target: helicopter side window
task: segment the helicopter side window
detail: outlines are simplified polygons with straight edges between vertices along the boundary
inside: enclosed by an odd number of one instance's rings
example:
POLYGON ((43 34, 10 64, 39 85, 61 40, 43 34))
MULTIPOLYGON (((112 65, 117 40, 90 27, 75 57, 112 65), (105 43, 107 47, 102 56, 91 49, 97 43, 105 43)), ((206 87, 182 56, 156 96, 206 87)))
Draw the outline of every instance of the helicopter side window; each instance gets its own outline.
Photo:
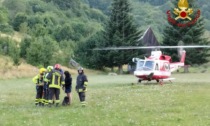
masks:
POLYGON ((138 68, 140 68, 144 65, 144 61, 138 61, 138 68))

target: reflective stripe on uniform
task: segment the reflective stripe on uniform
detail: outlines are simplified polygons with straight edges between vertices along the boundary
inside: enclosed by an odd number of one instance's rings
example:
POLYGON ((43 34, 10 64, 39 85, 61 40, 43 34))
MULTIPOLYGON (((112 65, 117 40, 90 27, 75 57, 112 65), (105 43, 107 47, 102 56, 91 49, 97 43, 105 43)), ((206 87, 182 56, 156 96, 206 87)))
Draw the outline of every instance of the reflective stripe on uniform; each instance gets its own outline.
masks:
POLYGON ((78 89, 79 92, 83 92, 83 89, 78 89))
POLYGON ((88 102, 85 101, 81 102, 81 104, 82 106, 86 106, 88 104, 86 103, 88 102))
POLYGON ((50 100, 47 102, 52 104, 53 102, 53 100, 50 100))
POLYGON ((58 79, 58 85, 60 85, 60 77, 59 75, 57 81, 58 79))
POLYGON ((55 103, 59 103, 61 101, 59 100, 55 100, 55 103))
POLYGON ((88 82, 86 80, 84 83, 84 86, 87 86, 88 84, 88 82))
POLYGON ((55 76, 53 75, 52 79, 52 83, 56 82, 55 81, 55 76))
POLYGON ((44 104, 47 105, 48 104, 48 100, 45 100, 44 104))
POLYGON ((56 88, 60 89, 60 85, 55 84, 51 84, 50 83, 49 88, 56 88))
POLYGON ((39 103, 39 99, 35 99, 35 103, 39 103))

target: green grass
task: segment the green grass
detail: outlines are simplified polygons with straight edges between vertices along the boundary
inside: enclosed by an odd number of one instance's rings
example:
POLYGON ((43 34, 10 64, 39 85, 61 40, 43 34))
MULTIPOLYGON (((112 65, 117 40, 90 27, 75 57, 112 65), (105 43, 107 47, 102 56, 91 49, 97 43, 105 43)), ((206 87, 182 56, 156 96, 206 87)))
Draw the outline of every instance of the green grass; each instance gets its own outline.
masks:
MULTIPOLYGON (((49 126, 47 125, 56 126, 210 126, 210 77, 208 73, 203 74, 199 73, 187 74, 177 73, 172 76, 176 78, 172 83, 167 82, 163 85, 155 84, 155 82, 140 84, 136 84, 132 85, 131 83, 135 83, 138 79, 131 75, 110 76, 106 75, 88 75, 89 83, 87 98, 88 104, 85 108, 80 106, 78 97, 75 91, 73 91, 73 105, 65 107, 61 106, 58 108, 54 107, 50 108, 35 107, 34 103, 35 91, 35 85, 31 82, 31 78, 27 79, 0 80, 0 126, 18 126, 16 125, 25 126, 49 126)), ((73 78, 73 87, 75 87, 75 75, 73 78)), ((61 99, 65 94, 61 91, 61 99)))

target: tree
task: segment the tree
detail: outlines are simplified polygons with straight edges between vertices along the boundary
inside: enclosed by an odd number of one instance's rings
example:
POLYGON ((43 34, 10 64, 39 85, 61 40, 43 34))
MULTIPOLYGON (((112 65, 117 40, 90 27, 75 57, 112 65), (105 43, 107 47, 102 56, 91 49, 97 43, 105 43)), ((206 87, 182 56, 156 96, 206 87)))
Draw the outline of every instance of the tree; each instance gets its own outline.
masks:
POLYGON ((9 38, 1 38, 0 41, 0 54, 7 55, 11 57, 15 66, 16 65, 18 66, 20 62, 20 50, 18 46, 17 47, 17 42, 16 42, 9 38))
POLYGON ((36 24, 31 30, 31 33, 32 31, 33 35, 38 36, 44 36, 48 34, 48 29, 47 29, 42 25, 44 24, 36 24))
POLYGON ((153 5, 158 6, 163 4, 168 1, 166 0, 140 0, 138 1, 144 2, 148 2, 153 5))
POLYGON ((54 57, 54 53, 55 55, 56 51, 59 51, 58 44, 53 40, 49 37, 47 36, 43 36, 45 37, 40 37, 36 39, 32 40, 32 41, 29 48, 27 48, 27 52, 26 57, 27 62, 33 65, 37 65, 35 66, 41 65, 45 66, 45 67, 52 64, 53 62, 54 64, 56 59, 54 57))
POLYGON ((75 43, 74 41, 69 41, 65 40, 60 42, 59 43, 62 53, 62 56, 60 57, 63 57, 57 60, 62 60, 63 64, 64 65, 68 66, 69 65, 69 61, 72 56, 73 58, 74 53, 75 43))
MULTIPOLYGON (((203 35, 205 31, 204 26, 204 20, 201 16, 194 25, 184 27, 180 27, 176 25, 172 24, 169 24, 169 25, 165 27, 163 45, 171 46, 175 46, 178 45, 178 42, 181 41, 186 45, 205 45, 209 44, 209 42, 205 37, 204 39, 203 35)), ((207 62, 209 60, 207 59, 209 55, 208 52, 209 49, 205 48, 203 49, 187 49, 186 64, 191 64, 189 65, 198 64, 202 64, 207 62)), ((173 50, 167 49, 164 51, 169 55, 171 55, 173 60, 179 60, 179 58, 177 54, 177 50, 173 50)), ((195 13, 196 12, 196 3, 192 0, 188 0, 191 5, 192 8, 192 5, 195 13)), ((178 20, 178 23, 185 23, 188 21, 184 20, 178 20)), ((196 16, 194 12, 194 14, 191 16, 193 20, 196 16)), ((177 3, 178 2, 174 2, 173 3, 176 7, 177 3)), ((171 13, 172 16, 175 17, 175 15, 171 13)))
POLYGON ((50 0, 52 1, 56 4, 58 5, 61 10, 73 9, 80 8, 80 2, 77 0, 50 0))
POLYGON ((14 65, 19 66, 20 62, 20 48, 18 48, 17 43, 13 41, 10 41, 9 44, 9 49, 8 47, 9 53, 9 55, 13 60, 14 65))
POLYGON ((74 31, 72 27, 68 24, 64 24, 63 26, 58 26, 56 29, 55 34, 54 32, 55 36, 54 34, 56 40, 59 42, 59 41, 66 40, 73 40, 73 37, 72 39, 74 32, 74 31))
POLYGON ((8 13, 6 8, 0 7, 0 23, 3 24, 7 23, 9 19, 8 18, 8 13))
POLYGON ((24 0, 7 0, 3 1, 3 7, 4 5, 7 9, 8 7, 9 16, 12 20, 14 18, 16 14, 22 12, 23 14, 26 10, 26 1, 24 0))
MULTIPOLYGON (((137 45, 138 41, 138 40, 140 37, 141 31, 138 31, 137 27, 134 23, 134 21, 133 17, 131 13, 131 9, 130 4, 128 1, 129 0, 114 0, 112 4, 110 19, 108 22, 108 23, 105 30, 105 44, 103 44, 107 47, 111 47, 128 46, 133 46, 137 45)), ((106 65, 109 67, 112 67, 117 66, 120 73, 122 73, 122 66, 125 64, 127 64, 132 61, 132 58, 138 55, 139 51, 129 50, 125 50, 121 51, 117 50, 113 50, 111 51, 107 51, 107 61, 108 61, 106 65)))
POLYGON ((32 40, 28 38, 25 38, 25 39, 21 41, 20 46, 20 54, 21 58, 24 58, 25 60, 27 53, 27 48, 29 48, 32 40))
POLYGON ((82 42, 78 43, 77 48, 75 52, 75 57, 78 62, 83 65, 89 68, 99 69, 101 70, 106 66, 106 62, 107 62, 105 58, 105 51, 96 51, 91 49, 101 46, 99 45, 102 44, 104 39, 103 38, 103 33, 104 32, 100 31, 98 32, 89 38, 89 39, 84 42, 82 42))
POLYGON ((108 14, 108 8, 111 4, 111 1, 113 0, 86 0, 85 3, 86 1, 87 5, 88 3, 91 8, 96 8, 101 10, 105 13, 108 14))
POLYGON ((17 16, 16 14, 15 18, 13 22, 13 26, 14 30, 19 31, 20 29, 20 25, 23 23, 27 22, 27 18, 26 14, 22 13, 17 13, 17 16))

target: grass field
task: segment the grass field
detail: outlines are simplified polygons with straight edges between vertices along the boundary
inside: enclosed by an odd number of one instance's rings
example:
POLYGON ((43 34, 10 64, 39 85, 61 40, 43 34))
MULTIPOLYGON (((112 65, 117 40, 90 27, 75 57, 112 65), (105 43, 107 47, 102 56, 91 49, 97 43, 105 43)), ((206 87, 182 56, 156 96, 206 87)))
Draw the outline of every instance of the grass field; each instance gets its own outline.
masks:
MULTIPOLYGON (((120 75, 116 76, 100 75, 88 75, 89 83, 87 97, 88 106, 82 108, 79 103, 78 97, 75 91, 73 91, 73 102, 71 106, 63 107, 64 106, 50 108, 46 107, 35 107, 34 103, 35 91, 35 85, 31 82, 31 78, 4 80, 0 80, 0 126, 210 126, 210 77, 208 73, 198 73, 184 74, 181 73, 172 75, 177 79, 170 83, 166 83, 162 86, 154 83, 145 84, 131 85, 138 80, 133 75, 120 75)), ((75 87, 75 76, 73 76, 73 87, 75 87)), ((61 94, 61 98, 65 97, 63 91, 61 94)))

